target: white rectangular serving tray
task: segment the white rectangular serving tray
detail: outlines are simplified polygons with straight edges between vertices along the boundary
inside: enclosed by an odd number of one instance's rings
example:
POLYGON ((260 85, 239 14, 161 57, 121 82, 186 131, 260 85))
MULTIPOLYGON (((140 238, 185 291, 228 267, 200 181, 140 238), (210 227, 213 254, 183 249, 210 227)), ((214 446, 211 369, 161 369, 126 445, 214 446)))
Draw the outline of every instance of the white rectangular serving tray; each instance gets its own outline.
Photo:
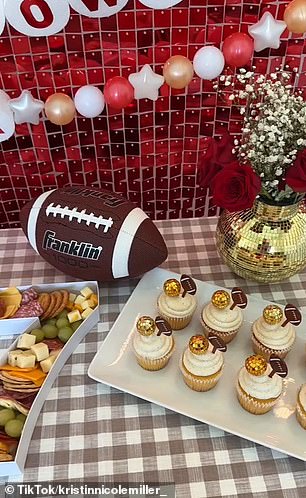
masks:
POLYGON ((251 323, 262 314, 263 309, 269 302, 249 296, 249 303, 244 312, 244 321, 241 329, 235 339, 229 344, 225 357, 225 365, 223 375, 215 388, 208 392, 201 393, 193 391, 185 385, 179 369, 179 359, 191 336, 203 332, 199 317, 202 308, 210 299, 214 291, 220 288, 212 284, 196 280, 198 306, 191 323, 186 329, 174 332, 176 347, 174 354, 165 368, 156 372, 145 371, 137 363, 132 350, 131 339, 137 315, 148 315, 154 318, 157 314, 156 301, 162 289, 164 281, 169 278, 181 278, 177 274, 161 269, 156 269, 147 273, 137 286, 90 365, 88 374, 91 378, 172 410, 239 436, 306 461, 306 431, 301 428, 296 419, 295 412, 297 393, 299 386, 306 381, 306 365, 304 323, 296 328, 297 338, 292 350, 286 359, 290 373, 284 381, 284 392, 272 411, 264 415, 252 415, 243 409, 236 398, 235 385, 237 374, 248 355, 253 354, 251 343, 251 323))
MULTIPOLYGON (((74 333, 69 340, 64 346, 61 352, 58 356, 38 393, 27 417, 19 443, 14 461, 10 462, 0 462, 0 476, 16 476, 22 474, 29 446, 34 428, 41 409, 58 374, 70 356, 85 336, 99 321, 99 302, 98 305, 90 316, 87 317, 74 333)), ((79 292, 86 286, 90 287, 97 295, 99 300, 99 290, 97 281, 81 281, 83 282, 60 283, 37 285, 33 286, 40 292, 50 292, 60 289, 65 289, 79 292)), ((0 351, 0 365, 7 363, 8 351, 15 349, 18 341, 18 337, 7 350, 0 351)), ((24 327, 19 333, 29 332, 40 325, 39 318, 34 318, 29 326, 24 320, 24 327)), ((17 287, 21 290, 31 287, 31 285, 21 287, 17 287)), ((9 330, 8 335, 13 335, 9 330)), ((12 322, 16 320, 6 320, 12 322)))

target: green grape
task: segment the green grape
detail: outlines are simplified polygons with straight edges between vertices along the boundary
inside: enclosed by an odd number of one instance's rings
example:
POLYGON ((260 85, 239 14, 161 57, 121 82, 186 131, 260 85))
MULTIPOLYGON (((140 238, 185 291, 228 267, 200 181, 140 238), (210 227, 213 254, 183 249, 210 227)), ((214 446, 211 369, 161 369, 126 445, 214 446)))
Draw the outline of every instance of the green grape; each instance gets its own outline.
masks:
POLYGON ((21 420, 13 419, 15 420, 11 420, 6 423, 4 429, 7 435, 11 437, 18 438, 20 437, 24 424, 21 420))
POLYGON ((68 314, 68 310, 63 310, 62 312, 57 315, 57 319, 62 318, 66 318, 68 314))
POLYGON ((16 420, 20 420, 21 422, 25 423, 27 417, 25 417, 27 416, 21 413, 20 413, 16 416, 16 420))
POLYGON ((78 320, 80 321, 73 322, 70 326, 73 330, 74 331, 80 326, 83 320, 78 320))
POLYGON ((47 325, 55 325, 56 323, 56 318, 50 318, 52 319, 48 319, 46 322, 47 325))
POLYGON ((8 421, 15 419, 15 414, 13 410, 8 408, 6 409, 1 410, 0 415, 0 426, 5 426, 8 421))
POLYGON ((64 327, 69 326, 69 322, 67 318, 61 317, 63 318, 59 318, 56 322, 56 325, 58 329, 60 329, 64 327))
POLYGON ((31 335, 34 335, 36 339, 36 343, 38 343, 44 340, 45 336, 44 331, 41 329, 34 329, 31 331, 31 335))
POLYGON ((74 332, 72 328, 70 327, 64 327, 60 329, 58 333, 58 338, 64 343, 66 343, 70 338, 73 334, 74 332))
POLYGON ((58 330, 56 326, 55 325, 47 324, 42 327, 46 339, 51 339, 56 338, 58 334, 58 330))

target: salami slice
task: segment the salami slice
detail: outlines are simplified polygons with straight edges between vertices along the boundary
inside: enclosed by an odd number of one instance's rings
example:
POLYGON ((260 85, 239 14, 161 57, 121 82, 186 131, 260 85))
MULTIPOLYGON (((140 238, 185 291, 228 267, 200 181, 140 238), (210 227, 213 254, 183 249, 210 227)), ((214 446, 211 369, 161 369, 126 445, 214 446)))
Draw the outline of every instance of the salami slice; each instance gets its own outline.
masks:
POLYGON ((49 350, 49 352, 56 351, 62 349, 64 345, 59 339, 55 338, 56 339, 44 339, 42 342, 46 344, 48 346, 49 350))
POLYGON ((21 305, 21 306, 18 310, 13 316, 12 318, 19 318, 38 317, 40 316, 45 312, 39 302, 34 300, 35 301, 31 301, 27 304, 21 305))
POLYGON ((21 305, 30 303, 32 301, 36 300, 38 297, 38 295, 34 288, 30 288, 22 293, 22 298, 21 305))

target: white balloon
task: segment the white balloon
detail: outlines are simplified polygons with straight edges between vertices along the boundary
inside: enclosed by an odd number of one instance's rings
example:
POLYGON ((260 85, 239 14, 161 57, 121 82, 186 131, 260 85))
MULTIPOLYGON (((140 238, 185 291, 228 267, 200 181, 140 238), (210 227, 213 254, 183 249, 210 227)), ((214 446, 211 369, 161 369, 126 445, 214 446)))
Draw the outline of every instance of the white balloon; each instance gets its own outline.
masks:
POLYGON ((215 78, 220 75, 223 70, 225 62, 224 57, 221 51, 217 48, 213 46, 205 46, 198 50, 195 55, 193 61, 194 70, 197 75, 201 78, 207 80, 211 80, 215 78))
POLYGON ((4 0, 0 0, 0 35, 2 34, 5 26, 5 22, 6 20, 4 10, 4 0))
POLYGON ((29 36, 47 36, 55 34, 61 31, 67 24, 70 18, 70 9, 68 0, 10 0, 6 0, 4 6, 6 17, 9 23, 19 32, 29 36))
POLYGON ((91 85, 87 85, 80 88, 77 92, 75 96, 74 101, 77 111, 83 116, 87 118, 93 118, 99 115, 103 110, 105 106, 105 102, 103 93, 96 87, 91 85))
POLYGON ((271 48, 278 49, 280 46, 280 37, 286 28, 287 27, 285 22, 276 20, 274 18, 270 12, 265 12, 261 18, 256 24, 249 26, 248 30, 250 35, 254 40, 254 50, 257 52, 261 51, 267 48, 271 48))
POLYGON ((178 4, 179 2, 180 4, 182 0, 140 0, 141 3, 146 6, 155 9, 162 9, 171 7, 178 4))
POLYGON ((13 113, 9 105, 10 97, 2 90, 0 90, 0 143, 10 138, 14 134, 15 130, 15 123, 13 113))
POLYGON ((107 1, 103 0, 68 0, 72 8, 79 13, 89 17, 97 18, 108 17, 117 13, 123 9, 128 2, 128 0, 118 0, 110 5, 107 1))

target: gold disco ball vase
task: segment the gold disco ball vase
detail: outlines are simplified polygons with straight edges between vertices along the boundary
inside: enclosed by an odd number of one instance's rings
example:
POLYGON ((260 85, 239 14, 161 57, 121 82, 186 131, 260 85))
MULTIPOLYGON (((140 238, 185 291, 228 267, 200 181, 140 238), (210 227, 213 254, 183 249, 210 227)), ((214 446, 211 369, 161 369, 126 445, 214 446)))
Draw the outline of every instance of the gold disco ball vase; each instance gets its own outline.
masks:
POLYGON ((258 198, 252 208, 242 211, 231 213, 226 210, 222 212, 217 225, 216 238, 217 249, 224 262, 238 275, 246 279, 265 283, 280 282, 294 275, 306 266, 306 208, 303 200, 293 205, 281 206, 269 205, 258 198))

